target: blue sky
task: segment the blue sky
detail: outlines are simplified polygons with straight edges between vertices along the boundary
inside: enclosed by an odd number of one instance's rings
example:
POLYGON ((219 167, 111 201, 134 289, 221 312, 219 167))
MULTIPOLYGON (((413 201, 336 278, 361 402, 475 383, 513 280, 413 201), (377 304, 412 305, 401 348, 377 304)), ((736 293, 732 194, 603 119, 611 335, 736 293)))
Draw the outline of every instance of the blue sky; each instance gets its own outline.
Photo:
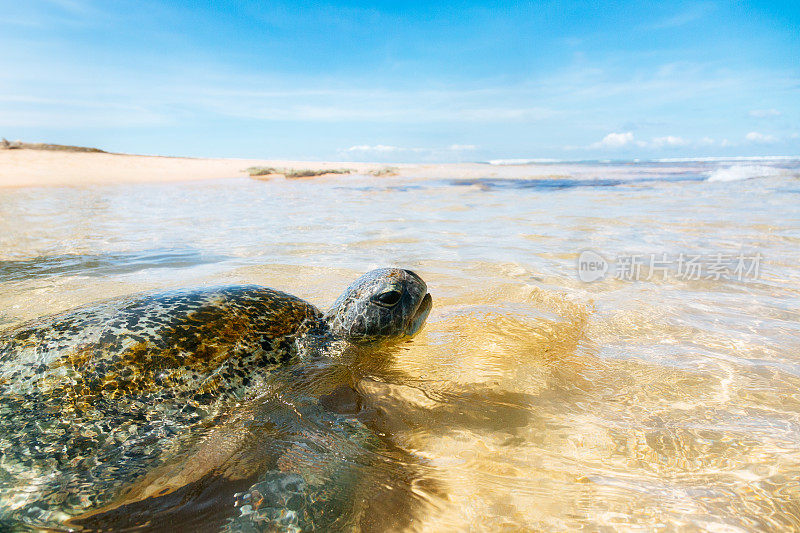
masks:
POLYGON ((0 137, 97 146, 107 150, 168 155, 392 161, 475 161, 504 158, 546 158, 567 159, 779 155, 800 155, 800 1, 727 2, 358 2, 312 3, 239 1, 183 2, 59 0, 0 1, 0 137))

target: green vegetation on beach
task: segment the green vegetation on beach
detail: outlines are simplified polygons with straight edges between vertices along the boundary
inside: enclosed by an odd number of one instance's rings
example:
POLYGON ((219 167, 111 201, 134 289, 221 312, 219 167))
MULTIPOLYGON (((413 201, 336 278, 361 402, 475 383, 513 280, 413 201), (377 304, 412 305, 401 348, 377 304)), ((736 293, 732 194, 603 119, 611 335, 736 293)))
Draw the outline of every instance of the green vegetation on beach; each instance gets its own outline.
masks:
POLYGON ((55 144, 39 143, 31 143, 23 142, 18 140, 14 141, 9 141, 4 138, 0 140, 0 149, 19 149, 42 150, 55 151, 78 152, 105 153, 105 151, 97 148, 55 144))
POLYGON ((322 169, 318 170, 304 169, 292 169, 269 167, 250 167, 245 170, 252 177, 260 177, 274 175, 282 175, 288 178, 294 178, 313 177, 331 174, 349 174, 353 172, 351 169, 322 169))
MULTIPOLYGON (((245 170, 252 177, 261 177, 282 175, 288 178, 296 178, 313 177, 334 174, 346 174, 357 173, 352 169, 319 169, 315 170, 309 169, 296 169, 273 167, 250 167, 245 170)), ((373 170, 364 173, 377 177, 386 176, 395 176, 399 173, 395 167, 385 167, 373 170)))
POLYGON ((398 169, 393 167, 386 167, 371 171, 370 174, 377 177, 386 176, 394 176, 398 175, 398 169))

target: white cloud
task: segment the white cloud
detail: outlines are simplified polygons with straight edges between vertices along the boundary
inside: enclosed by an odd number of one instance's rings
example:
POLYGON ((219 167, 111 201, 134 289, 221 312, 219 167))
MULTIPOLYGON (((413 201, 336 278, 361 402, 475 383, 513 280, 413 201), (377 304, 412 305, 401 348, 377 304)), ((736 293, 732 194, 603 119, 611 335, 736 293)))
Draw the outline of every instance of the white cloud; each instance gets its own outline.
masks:
MULTIPOLYGON (((437 151, 434 149, 411 147, 403 147, 391 145, 378 144, 374 145, 355 145, 340 151, 349 152, 377 152, 381 153, 402 152, 429 152, 437 151)), ((477 149, 477 145, 465 144, 452 144, 445 149, 449 151, 471 151, 477 149)))
POLYGON ((555 116, 555 112, 542 109, 496 108, 485 108, 473 105, 474 96, 463 92, 453 91, 431 94, 424 91, 388 92, 379 90, 360 93, 347 90, 305 95, 301 93, 289 91, 276 93, 252 93, 240 96, 234 91, 220 91, 220 98, 212 98, 208 95, 198 95, 195 103, 220 115, 271 120, 340 122, 345 121, 388 122, 484 122, 488 123, 527 122, 537 122, 555 116), (296 104, 295 99, 304 96, 309 100, 318 100, 313 104, 296 104), (452 105, 446 106, 442 102, 449 100, 452 105), (275 103, 283 99, 284 105, 275 103))
POLYGON ((622 133, 610 133, 603 138, 601 142, 594 143, 589 147, 593 148, 620 148, 630 144, 634 143, 634 136, 632 132, 626 132, 622 133))
POLYGON ((95 114, 91 108, 80 108, 60 110, 54 113, 48 109, 5 110, 0 106, 0 127, 16 130, 22 124, 28 127, 73 131, 78 124, 81 128, 104 128, 163 126, 175 124, 174 117, 146 108, 119 106, 108 106, 107 110, 95 114))
POLYGON ((441 114, 451 120, 470 121, 538 121, 553 117, 559 113, 549 109, 536 107, 532 108, 499 108, 489 107, 487 108, 469 108, 458 110, 454 113, 451 111, 435 111, 436 114, 441 114))
POLYGON ((772 135, 764 134, 754 131, 749 133, 745 137, 745 139, 750 142, 762 144, 772 144, 778 142, 778 138, 772 135))
POLYGON ((400 146, 379 144, 373 145, 364 144, 362 145, 353 145, 348 148, 338 150, 339 153, 352 155, 358 157, 391 157, 406 158, 412 155, 427 157, 437 156, 442 157, 451 157, 460 153, 472 151, 478 148, 476 145, 464 144, 453 144, 446 147, 438 148, 404 147, 400 146))
MULTIPOLYGON (((605 136, 602 141, 593 143, 587 147, 573 146, 563 146, 564 150, 587 149, 609 149, 629 147, 656 149, 688 147, 727 146, 733 146, 726 138, 718 142, 710 137, 704 137, 698 140, 691 140, 678 136, 670 135, 655 137, 650 142, 637 140, 631 131, 623 133, 611 133, 605 136)), ((752 133, 747 138, 752 141, 769 142, 777 141, 776 137, 752 133)))
POLYGON ((664 137, 653 138, 652 145, 655 147, 678 147, 685 146, 689 143, 685 139, 675 136, 664 136, 664 137))
POLYGON ((781 112, 775 109, 762 109, 758 110, 753 110, 749 111, 749 115, 756 118, 765 118, 776 117, 781 116, 781 112))

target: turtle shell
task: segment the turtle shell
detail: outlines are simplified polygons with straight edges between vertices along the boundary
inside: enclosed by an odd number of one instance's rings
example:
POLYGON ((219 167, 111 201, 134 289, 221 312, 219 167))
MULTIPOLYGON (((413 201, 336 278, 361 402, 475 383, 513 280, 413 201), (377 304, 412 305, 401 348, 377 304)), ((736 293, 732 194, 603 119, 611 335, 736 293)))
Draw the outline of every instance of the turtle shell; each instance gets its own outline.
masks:
POLYGON ((0 493, 0 530, 21 522, 36 526, 50 526, 113 499, 119 489, 165 461, 172 452, 216 425, 227 409, 246 396, 256 378, 297 357, 299 340, 310 330, 320 327, 321 313, 317 308, 295 297, 259 286, 237 286, 153 294, 109 301, 25 324, 0 334, 0 493))

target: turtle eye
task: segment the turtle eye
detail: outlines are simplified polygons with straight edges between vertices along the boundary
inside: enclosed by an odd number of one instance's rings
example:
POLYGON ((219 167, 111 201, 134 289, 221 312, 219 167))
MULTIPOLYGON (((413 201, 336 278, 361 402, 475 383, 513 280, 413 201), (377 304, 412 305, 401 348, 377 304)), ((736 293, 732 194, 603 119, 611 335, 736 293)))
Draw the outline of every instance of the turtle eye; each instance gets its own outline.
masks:
POLYGON ((377 295, 372 298, 373 302, 384 307, 391 307, 395 305, 400 301, 402 294, 400 291, 392 289, 377 295))

